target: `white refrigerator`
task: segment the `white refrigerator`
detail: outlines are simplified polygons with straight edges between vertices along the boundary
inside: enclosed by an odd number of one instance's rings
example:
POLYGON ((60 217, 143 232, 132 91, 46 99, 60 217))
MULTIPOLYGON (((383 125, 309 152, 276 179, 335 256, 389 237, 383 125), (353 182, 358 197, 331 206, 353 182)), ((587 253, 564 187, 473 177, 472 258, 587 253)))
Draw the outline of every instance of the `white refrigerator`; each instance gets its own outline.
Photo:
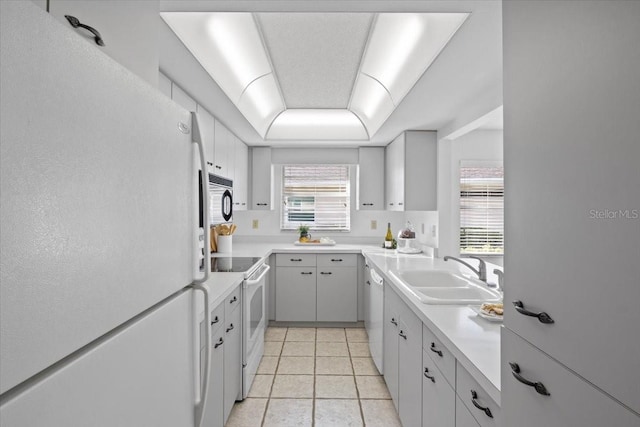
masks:
POLYGON ((203 393, 199 370, 197 311, 203 309, 203 294, 189 286, 201 279, 198 267, 198 146, 192 142, 198 135, 190 114, 28 1, 0 1, 1 200, 0 365, 0 425, 5 426, 196 426, 203 393))

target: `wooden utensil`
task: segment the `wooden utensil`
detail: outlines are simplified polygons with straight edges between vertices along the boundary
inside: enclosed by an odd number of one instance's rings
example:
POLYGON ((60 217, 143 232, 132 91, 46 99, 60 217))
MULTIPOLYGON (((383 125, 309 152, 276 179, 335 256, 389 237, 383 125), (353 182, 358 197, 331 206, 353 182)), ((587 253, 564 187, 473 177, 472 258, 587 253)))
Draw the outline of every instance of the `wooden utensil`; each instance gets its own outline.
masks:
POLYGON ((211 248, 211 252, 217 252, 217 236, 218 236, 217 232, 216 227, 214 227, 210 229, 211 236, 210 243, 211 248))

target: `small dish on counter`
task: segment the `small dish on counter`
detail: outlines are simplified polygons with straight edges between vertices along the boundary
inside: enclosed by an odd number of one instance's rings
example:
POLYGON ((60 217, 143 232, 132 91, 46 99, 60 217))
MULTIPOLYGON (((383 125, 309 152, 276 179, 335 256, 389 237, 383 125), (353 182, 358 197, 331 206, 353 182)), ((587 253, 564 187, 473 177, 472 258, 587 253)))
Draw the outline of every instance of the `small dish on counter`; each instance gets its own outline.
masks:
POLYGON ((479 306, 469 306, 478 316, 483 318, 489 321, 496 322, 502 322, 504 317, 503 314, 497 314, 496 311, 500 312, 503 308, 502 303, 486 303, 479 306))
POLYGON ((299 240, 294 242, 294 245, 299 246, 333 246, 337 243, 335 241, 329 238, 323 237, 323 238, 301 242, 299 240))

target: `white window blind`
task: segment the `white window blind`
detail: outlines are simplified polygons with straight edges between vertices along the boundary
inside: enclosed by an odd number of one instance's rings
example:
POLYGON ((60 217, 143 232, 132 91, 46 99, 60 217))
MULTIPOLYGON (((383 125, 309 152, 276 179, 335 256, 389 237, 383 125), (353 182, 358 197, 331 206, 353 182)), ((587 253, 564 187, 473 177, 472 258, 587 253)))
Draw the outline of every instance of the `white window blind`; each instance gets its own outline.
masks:
POLYGON ((504 250, 504 174, 502 165, 492 162, 483 164, 476 162, 472 163, 461 162, 460 169, 460 254, 494 255, 503 254, 504 250))
POLYGON ((301 225, 308 225, 313 230, 329 230, 350 231, 350 190, 349 167, 345 165, 287 165, 283 165, 281 229, 296 229, 301 225))

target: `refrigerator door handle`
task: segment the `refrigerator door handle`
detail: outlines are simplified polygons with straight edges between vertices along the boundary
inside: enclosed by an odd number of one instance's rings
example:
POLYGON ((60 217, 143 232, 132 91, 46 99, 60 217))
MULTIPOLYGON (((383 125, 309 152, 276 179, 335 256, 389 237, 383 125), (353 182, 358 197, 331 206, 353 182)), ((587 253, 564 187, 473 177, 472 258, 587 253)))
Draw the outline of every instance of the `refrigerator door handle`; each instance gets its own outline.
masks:
MULTIPOLYGON (((204 295, 204 303, 205 317, 204 321, 205 329, 205 358, 206 362, 202 374, 203 379, 196 375, 196 389, 199 384, 201 385, 199 396, 195 403, 195 427, 201 427, 203 422, 205 409, 209 387, 209 382, 211 363, 211 349, 212 345, 211 332, 211 313, 209 305, 209 293, 206 287, 200 284, 191 285, 194 290, 202 291, 204 295)), ((199 350, 199 345, 195 345, 197 355, 199 350)))
POLYGON ((204 233, 204 277, 194 280, 193 284, 203 284, 208 280, 211 269, 211 258, 209 252, 211 246, 210 241, 210 235, 209 226, 210 222, 209 213, 209 198, 207 164, 205 156, 204 143, 201 133, 197 114, 191 111, 192 121, 192 141, 198 145, 201 172, 202 176, 202 184, 201 188, 203 204, 202 205, 202 213, 204 233))

